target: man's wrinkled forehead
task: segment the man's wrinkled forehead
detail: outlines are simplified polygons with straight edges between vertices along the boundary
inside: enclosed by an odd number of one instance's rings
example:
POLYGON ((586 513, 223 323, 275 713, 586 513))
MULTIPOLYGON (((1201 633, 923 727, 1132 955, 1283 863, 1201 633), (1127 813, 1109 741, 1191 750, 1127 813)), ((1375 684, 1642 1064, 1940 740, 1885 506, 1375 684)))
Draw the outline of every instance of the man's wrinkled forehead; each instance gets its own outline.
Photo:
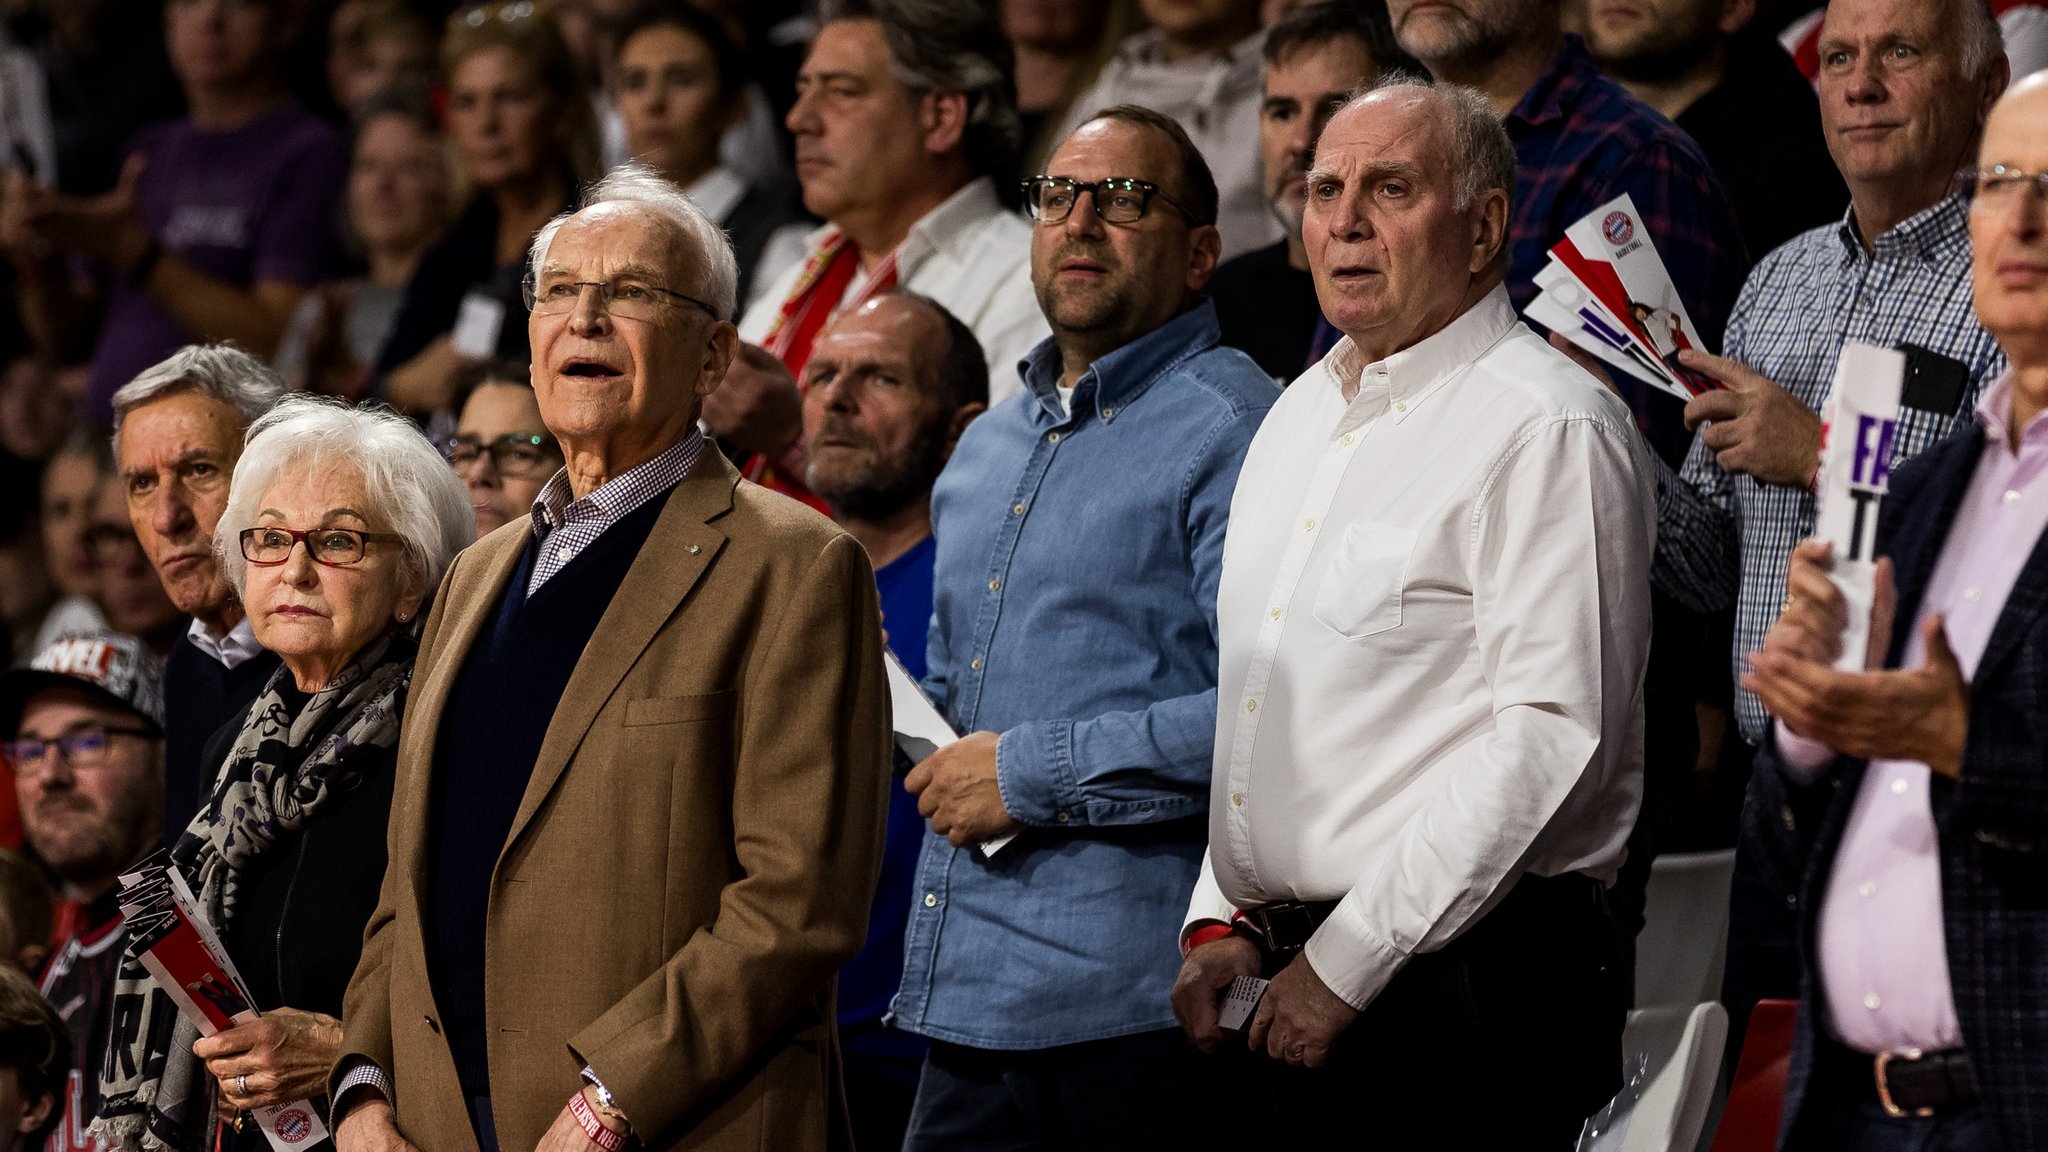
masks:
POLYGON ((946 336, 924 309, 899 298, 882 296, 835 320, 817 342, 809 364, 816 367, 822 361, 841 372, 870 371, 902 373, 921 381, 937 370, 931 361, 943 350, 946 336))
POLYGON ((1433 114, 1436 103, 1424 89, 1400 88, 1371 93, 1348 105, 1331 119, 1318 141, 1314 163, 1315 170, 1340 176, 1378 169, 1400 169, 1431 175, 1441 174, 1449 153, 1440 118, 1433 114))
POLYGON ((666 283, 691 283, 700 273, 691 257, 691 247, 675 224, 649 206, 629 201, 613 201, 582 208, 563 224, 550 241, 542 266, 542 275, 561 274, 584 278, 612 277, 630 272, 647 274, 666 283))

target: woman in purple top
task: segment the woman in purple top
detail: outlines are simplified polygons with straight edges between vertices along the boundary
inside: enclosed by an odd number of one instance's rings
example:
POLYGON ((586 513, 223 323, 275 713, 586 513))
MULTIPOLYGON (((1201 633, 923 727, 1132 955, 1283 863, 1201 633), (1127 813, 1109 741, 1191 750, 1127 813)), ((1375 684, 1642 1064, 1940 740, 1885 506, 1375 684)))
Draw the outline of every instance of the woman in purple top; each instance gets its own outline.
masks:
POLYGON ((135 375, 186 343, 231 340, 265 358, 272 353, 302 295, 321 279, 334 250, 336 207, 346 165, 346 147, 338 133, 292 102, 276 68, 285 33, 280 3, 226 0, 169 0, 165 7, 167 45, 190 113, 137 134, 116 188, 100 197, 74 198, 17 178, 0 234, 20 270, 23 315, 45 346, 76 351, 92 339, 89 320, 102 314, 89 389, 89 415, 109 423, 111 394, 135 375), (70 257, 83 257, 98 276, 88 287, 71 272, 70 257))

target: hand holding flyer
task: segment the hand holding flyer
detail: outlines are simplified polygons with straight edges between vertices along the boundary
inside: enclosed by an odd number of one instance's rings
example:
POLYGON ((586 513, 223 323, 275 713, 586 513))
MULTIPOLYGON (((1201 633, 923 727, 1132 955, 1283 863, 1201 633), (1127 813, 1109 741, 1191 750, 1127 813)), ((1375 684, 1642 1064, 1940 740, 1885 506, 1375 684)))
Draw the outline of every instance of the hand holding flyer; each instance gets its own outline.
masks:
POLYGON ((1850 341, 1841 352, 1823 423, 1816 536, 1833 544, 1833 566, 1830 575, 1849 607, 1837 670, 1857 672, 1865 670, 1875 579, 1875 536, 1878 508, 1888 485, 1891 450, 1900 413, 1906 358, 1900 352, 1850 341))
POLYGON ((1535 278, 1541 293, 1528 309, 1529 318, 1557 332, 1619 370, 1684 400, 1720 386, 1710 377, 1683 366, 1678 353, 1690 349, 1708 351, 1630 197, 1623 194, 1567 228, 1565 237, 1550 250, 1550 260, 1535 278))
MULTIPOLYGON (((958 735, 930 701, 916 681, 891 652, 885 654, 891 698, 893 732, 898 749, 914 763, 923 761, 939 749, 958 741, 958 735)), ((978 846, 984 857, 992 857, 1016 837, 1013 833, 983 842, 978 846)))
MULTIPOLYGON (((168 864, 168 854, 159 852, 134 872, 122 876, 121 907, 127 921, 127 950, 204 1037, 259 1018, 245 987, 211 923, 198 910, 199 906, 181 872, 168 864)), ((303 1100, 250 1111, 273 1149, 283 1152, 312 1145, 328 1137, 327 1129, 312 1105, 303 1100)))

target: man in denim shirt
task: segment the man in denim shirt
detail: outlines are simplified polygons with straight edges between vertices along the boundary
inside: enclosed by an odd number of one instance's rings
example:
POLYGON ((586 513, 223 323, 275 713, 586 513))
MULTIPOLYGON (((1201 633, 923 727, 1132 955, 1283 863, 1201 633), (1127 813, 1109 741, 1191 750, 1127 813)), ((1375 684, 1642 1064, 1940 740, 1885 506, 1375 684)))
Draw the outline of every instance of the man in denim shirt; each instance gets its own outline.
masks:
POLYGON ((1199 153, 1176 123, 1150 110, 1119 105, 1075 129, 1025 191, 1034 228, 1033 283, 1053 333, 1021 366, 1026 389, 969 426, 934 491, 935 599, 927 688, 964 738, 915 767, 906 781, 929 825, 913 894, 903 985, 892 1006, 896 1025, 932 1039, 905 1148, 1171 1148, 1199 1109, 1192 1052, 1177 1033, 1168 994, 1178 967, 1177 931, 1202 858, 1216 702, 1215 598, 1228 508, 1241 458, 1278 390, 1249 357, 1221 346, 1213 305, 1199 296, 1217 261, 1216 187, 1199 153), (1015 841, 990 854, 983 844, 1015 833, 1015 841))

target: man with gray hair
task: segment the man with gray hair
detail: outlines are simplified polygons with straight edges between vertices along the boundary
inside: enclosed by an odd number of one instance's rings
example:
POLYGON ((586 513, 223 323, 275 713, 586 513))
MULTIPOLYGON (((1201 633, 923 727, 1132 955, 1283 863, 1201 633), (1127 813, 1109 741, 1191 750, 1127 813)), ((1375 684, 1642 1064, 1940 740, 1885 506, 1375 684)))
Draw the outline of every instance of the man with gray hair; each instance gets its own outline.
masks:
POLYGON ((427 621, 398 757, 388 871, 345 1004, 343 1054, 332 1080, 337 1145, 346 1152, 415 1147, 425 1152, 618 1150, 631 1137, 648 1149, 819 1149, 836 1143, 845 1126, 832 1013, 834 972, 860 947, 880 857, 891 738, 874 576, 859 543, 817 514, 744 482, 697 428, 700 399, 717 388, 734 353, 735 259, 721 231, 679 191, 643 168, 624 166, 591 187, 580 210, 551 222, 534 240, 528 289, 535 398, 566 459, 525 519, 504 525, 456 558, 427 621))
POLYGON ((1241 1106, 1265 1144, 1306 1143, 1334 1123, 1365 1124, 1386 1147, 1565 1148, 1620 1084, 1620 1035, 1628 1000, 1604 889, 1616 878, 1639 803, 1654 512, 1648 456, 1622 402, 1517 320, 1502 283, 1516 163, 1501 121, 1476 91, 1395 80, 1354 99, 1328 123, 1308 177, 1304 237, 1323 312, 1346 336, 1283 394, 1251 445, 1234 494, 1217 608, 1220 674, 1207 858, 1181 934, 1187 956, 1172 997, 1183 1026, 1201 1048, 1250 1046, 1241 1106), (1219 1006, 1236 977, 1271 978, 1242 1040, 1219 1027, 1219 1006))
POLYGON ((284 383, 263 363, 230 344, 189 345, 137 376, 113 395, 116 463, 134 531, 176 609, 193 617, 186 632, 167 655, 164 734, 165 807, 163 829, 167 847, 183 832, 208 790, 201 763, 204 743, 215 731, 250 707, 279 660, 258 644, 213 549, 213 534, 224 508, 247 427, 285 393, 284 383))
POLYGON ((787 116, 806 208, 827 222, 808 237, 808 258, 769 283, 739 323, 743 346, 724 386, 705 403, 705 423, 723 442, 750 453, 742 468, 751 479, 825 508, 802 484, 807 464, 799 384, 816 338, 831 317, 900 285, 940 301, 969 327, 986 353, 991 404, 1022 390, 1016 365, 1048 331, 1033 294, 1029 266, 1030 227, 998 199, 995 181, 1013 171, 1022 129, 1014 100, 1012 51, 987 0, 832 0, 797 79, 797 100, 787 116))

